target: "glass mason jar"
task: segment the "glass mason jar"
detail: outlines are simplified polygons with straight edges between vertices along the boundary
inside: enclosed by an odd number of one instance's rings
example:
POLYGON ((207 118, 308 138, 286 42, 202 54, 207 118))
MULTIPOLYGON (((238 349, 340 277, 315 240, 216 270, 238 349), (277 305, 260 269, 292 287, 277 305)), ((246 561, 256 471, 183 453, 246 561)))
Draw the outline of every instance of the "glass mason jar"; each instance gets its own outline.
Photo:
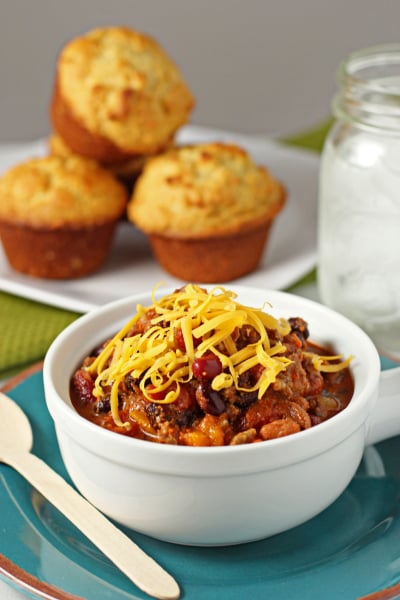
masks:
POLYGON ((364 49, 350 55, 341 65, 338 72, 339 91, 333 103, 335 122, 326 140, 321 159, 319 198, 318 258, 318 286, 321 301, 347 316, 362 327, 374 341, 381 352, 390 356, 400 358, 400 43, 364 49))

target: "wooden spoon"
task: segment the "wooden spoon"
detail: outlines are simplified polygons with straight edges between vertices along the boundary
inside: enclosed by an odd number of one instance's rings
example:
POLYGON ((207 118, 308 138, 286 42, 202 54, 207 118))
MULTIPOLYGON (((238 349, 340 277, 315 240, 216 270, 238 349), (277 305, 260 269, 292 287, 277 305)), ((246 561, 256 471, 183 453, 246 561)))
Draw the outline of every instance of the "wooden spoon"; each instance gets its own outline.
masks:
POLYGON ((44 462, 30 452, 33 442, 33 434, 28 418, 17 404, 0 391, 0 461, 12 467, 28 481, 78 528, 138 587, 149 595, 162 600, 174 600, 179 598, 180 594, 179 586, 173 578, 159 565, 116 527, 101 513, 44 462))

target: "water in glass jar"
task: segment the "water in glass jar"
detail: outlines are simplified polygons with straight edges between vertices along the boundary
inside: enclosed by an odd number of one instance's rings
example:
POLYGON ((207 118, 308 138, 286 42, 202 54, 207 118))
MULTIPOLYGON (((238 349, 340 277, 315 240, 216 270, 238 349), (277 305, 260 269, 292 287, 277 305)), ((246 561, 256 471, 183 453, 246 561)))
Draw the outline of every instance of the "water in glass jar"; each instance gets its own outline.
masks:
POLYGON ((338 141, 340 129, 326 142, 321 165, 319 220, 319 254, 318 277, 321 300, 359 324, 371 337, 381 351, 400 358, 400 138, 385 139, 383 144, 381 138, 359 130, 338 141))

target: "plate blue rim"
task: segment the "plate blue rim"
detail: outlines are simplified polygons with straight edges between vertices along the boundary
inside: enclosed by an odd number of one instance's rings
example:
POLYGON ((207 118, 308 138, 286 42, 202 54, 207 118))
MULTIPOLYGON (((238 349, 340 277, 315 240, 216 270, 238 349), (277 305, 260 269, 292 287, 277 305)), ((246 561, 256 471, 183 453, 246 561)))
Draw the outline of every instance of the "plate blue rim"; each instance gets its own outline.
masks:
MULTIPOLYGON (((309 600, 354 600, 400 583, 400 435, 367 449, 356 475, 346 490, 334 504, 309 522, 290 531, 259 542, 224 548, 200 548, 176 546, 125 530, 146 551, 162 564, 180 583, 183 599, 241 600, 248 596, 255 600, 269 598, 291 600, 302 598, 309 600)), ((10 468, 0 463, 0 576, 32 598, 99 600, 135 600, 149 598, 134 586, 55 509, 10 468)), ((41 457, 63 476, 68 479, 57 445, 52 422, 45 405, 41 369, 33 371, 6 392, 24 409, 30 420, 34 434, 34 453, 41 457)))

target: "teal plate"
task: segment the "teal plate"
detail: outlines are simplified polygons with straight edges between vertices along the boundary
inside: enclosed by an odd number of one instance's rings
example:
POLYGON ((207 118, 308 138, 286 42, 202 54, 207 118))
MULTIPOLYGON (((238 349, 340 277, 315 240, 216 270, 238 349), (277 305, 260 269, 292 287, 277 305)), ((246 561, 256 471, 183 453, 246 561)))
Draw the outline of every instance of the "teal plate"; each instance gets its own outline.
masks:
MULTIPOLYGON (((338 500, 321 514, 305 524, 287 532, 262 541, 230 547, 208 548, 184 547, 163 542, 126 530, 140 546, 164 566, 178 581, 182 591, 182 598, 189 600, 242 600, 246 598, 253 600, 299 600, 354 600, 400 582, 400 436, 366 449, 356 476, 338 500)), ((72 525, 49 503, 8 466, 0 466, 0 576, 32 598, 102 600, 132 600, 149 598, 129 581, 72 525)), ((25 379, 7 393, 23 408, 30 419, 34 434, 34 452, 68 480, 58 449, 53 425, 45 404, 41 370, 25 379)))

